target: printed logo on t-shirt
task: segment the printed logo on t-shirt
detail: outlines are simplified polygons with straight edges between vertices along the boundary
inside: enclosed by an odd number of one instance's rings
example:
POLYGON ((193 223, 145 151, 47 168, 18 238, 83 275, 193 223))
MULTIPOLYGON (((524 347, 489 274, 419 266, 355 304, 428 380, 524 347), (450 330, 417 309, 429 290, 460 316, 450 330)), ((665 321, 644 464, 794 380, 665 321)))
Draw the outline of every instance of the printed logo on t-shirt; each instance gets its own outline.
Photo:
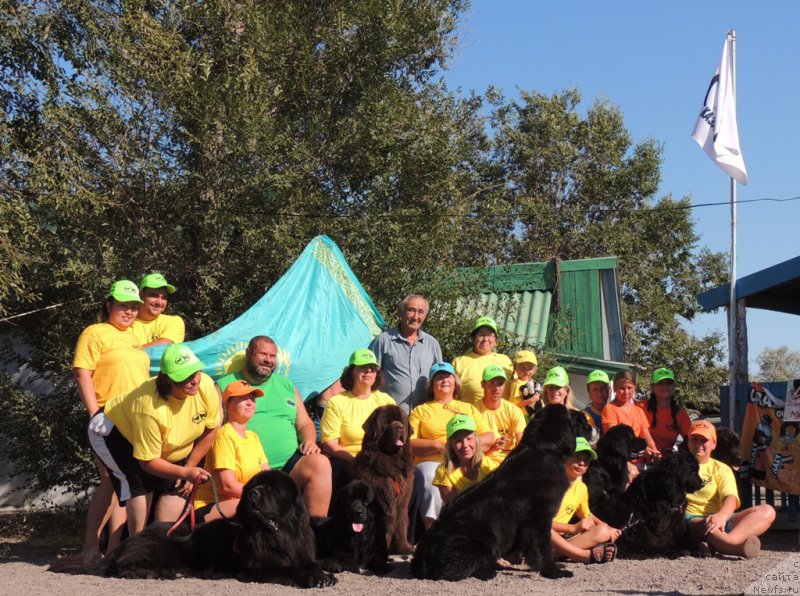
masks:
POLYGON ((286 403, 291 406, 294 407, 296 406, 296 403, 292 400, 287 400, 286 403))
POLYGON ((204 421, 207 417, 207 413, 205 412, 198 412, 198 413, 194 415, 192 419, 193 423, 198 424, 204 421))

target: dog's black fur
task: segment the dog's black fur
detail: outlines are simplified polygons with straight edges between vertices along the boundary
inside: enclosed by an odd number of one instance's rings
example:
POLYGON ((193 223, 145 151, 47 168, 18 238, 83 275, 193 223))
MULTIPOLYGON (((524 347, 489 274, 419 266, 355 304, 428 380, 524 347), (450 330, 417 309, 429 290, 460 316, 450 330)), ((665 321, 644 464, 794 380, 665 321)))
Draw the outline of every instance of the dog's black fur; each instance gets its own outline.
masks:
POLYGON ((321 587, 335 584, 334 576, 322 570, 316 560, 315 542, 308 514, 297 487, 288 475, 280 471, 265 471, 254 476, 245 486, 236 513, 236 520, 221 520, 198 526, 190 537, 166 537, 169 524, 153 524, 137 535, 125 541, 118 550, 96 564, 80 567, 57 560, 52 563, 50 569, 57 572, 94 574, 128 578, 156 578, 171 579, 181 575, 231 575, 249 581, 284 583, 305 587, 321 587))
POLYGON ((372 488, 385 514, 386 540, 390 552, 400 554, 410 554, 413 550, 407 539, 408 527, 408 511, 413 485, 413 464, 410 443, 411 429, 405 412, 399 406, 389 405, 376 408, 366 420, 363 426, 365 432, 360 453, 355 458, 350 468, 350 478, 362 480, 372 488))
POLYGON ((728 465, 736 472, 741 465, 742 461, 740 445, 740 439, 737 433, 730 429, 725 427, 720 427, 716 429, 717 435, 717 444, 711 455, 712 458, 728 465))
POLYGON ((327 571, 338 572, 345 570, 356 573, 365 569, 382 576, 392 570, 392 566, 388 561, 388 550, 386 542, 386 529, 383 511, 371 487, 363 481, 353 481, 340 489, 335 496, 332 509, 333 515, 329 518, 312 518, 312 524, 317 540, 317 554, 321 564, 327 571))
POLYGON ((620 497, 626 490, 630 482, 630 475, 628 469, 628 462, 646 449, 646 441, 635 436, 631 427, 621 424, 609 429, 598 442, 596 449, 598 459, 591 462, 589 468, 583 477, 583 481, 588 487, 590 511, 604 521, 614 510, 620 497))
MULTIPOLYGON (((589 423, 584 413, 578 410, 569 410, 569 414, 574 424, 575 435, 583 437, 592 444, 596 443, 597 432, 589 423)), ((529 424, 525 428, 523 435, 517 448, 523 448, 529 445, 535 429, 535 425, 529 424)), ((531 421, 535 420, 536 416, 534 416, 531 421)))
POLYGON ((546 577, 565 577, 573 575, 562 569, 554 562, 550 538, 551 524, 569 483, 565 469, 565 460, 575 452, 575 431, 572 419, 564 406, 554 405, 543 409, 532 422, 525 444, 511 453, 495 472, 454 499, 418 543, 411 567, 414 577, 455 581, 471 576, 491 580, 496 574, 496 561, 507 554, 521 552, 529 566, 546 577))
POLYGON ((611 526, 624 530, 617 542, 622 553, 662 554, 668 550, 688 550, 688 529, 683 510, 687 494, 697 491, 704 485, 699 475, 699 465, 695 457, 686 450, 680 450, 643 471, 637 476, 606 517, 598 516, 611 526))

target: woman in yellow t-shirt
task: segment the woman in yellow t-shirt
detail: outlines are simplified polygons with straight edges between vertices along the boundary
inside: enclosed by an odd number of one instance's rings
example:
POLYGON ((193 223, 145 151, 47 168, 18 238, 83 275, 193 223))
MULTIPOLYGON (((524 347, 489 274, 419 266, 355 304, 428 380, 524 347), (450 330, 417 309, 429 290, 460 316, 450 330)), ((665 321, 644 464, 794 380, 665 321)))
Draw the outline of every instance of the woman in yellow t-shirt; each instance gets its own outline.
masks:
POLYGON ((443 463, 439 464, 435 472, 433 483, 438 489, 444 504, 448 504, 454 499, 456 495, 482 480, 496 468, 496 464, 483 456, 481 437, 477 433, 477 426, 475 421, 468 415, 459 414, 451 418, 447 425, 447 442, 445 448, 443 463))
POLYGON ((378 390, 383 384, 383 375, 374 353, 368 349, 359 349, 352 354, 340 380, 341 384, 345 391, 332 397, 326 406, 321 422, 321 446, 324 452, 332 458, 349 462, 360 452, 364 434, 363 424, 374 410, 385 405, 397 405, 392 397, 378 390))
POLYGON ((513 371, 512 361, 505 355, 494 351, 497 345, 497 323, 490 317, 484 316, 476 319, 470 334, 473 349, 465 354, 454 359, 452 363, 454 369, 462 384, 461 400, 474 405, 482 399, 483 389, 481 384, 483 370, 491 364, 496 364, 504 368, 508 377, 513 371))
MULTIPOLYGON (((90 419, 113 396, 130 391, 148 379, 150 360, 132 331, 141 301, 136 284, 127 280, 119 280, 112 285, 102 305, 102 322, 91 325, 82 332, 77 343, 73 364, 73 370, 79 394, 90 419)), ((93 556, 99 553, 99 541, 104 525, 109 522, 109 538, 107 552, 112 551, 119 545, 125 521, 125 508, 120 508, 115 497, 111 480, 104 466, 96 458, 96 463, 100 477, 100 484, 93 494, 88 510, 83 552, 93 556)))
POLYGON ((158 521, 173 521, 179 516, 184 504, 183 496, 190 494, 193 483, 208 481, 209 473, 199 466, 214 441, 220 421, 220 395, 211 378, 202 372, 204 365, 189 348, 182 344, 172 344, 165 349, 161 358, 159 375, 147 381, 135 390, 109 400, 104 409, 96 413, 89 424, 89 443, 110 472, 119 503, 126 505, 129 534, 133 536, 143 529, 147 521, 153 493, 159 494, 154 517, 158 521))
POLYGON ((409 420, 412 431, 411 446, 415 464, 415 486, 420 502, 420 513, 425 527, 429 528, 438 516, 442 506, 440 491, 432 484, 437 467, 442 461, 447 440, 447 423, 458 414, 465 414, 471 417, 474 421, 487 449, 494 441, 494 436, 484 417, 476 407, 459 399, 461 386, 452 366, 445 362, 437 362, 430 368, 427 385, 427 401, 412 410, 409 420))
POLYGON ((269 469, 267 458, 258 435, 252 431, 247 430, 247 424, 256 411, 255 399, 265 395, 260 388, 254 387, 244 380, 238 380, 228 384, 223 394, 223 400, 227 421, 219 430, 212 447, 208 454, 204 467, 212 476, 216 484, 220 504, 215 504, 211 483, 204 483, 199 487, 195 500, 196 514, 205 522, 234 516, 245 484, 258 473, 269 469))

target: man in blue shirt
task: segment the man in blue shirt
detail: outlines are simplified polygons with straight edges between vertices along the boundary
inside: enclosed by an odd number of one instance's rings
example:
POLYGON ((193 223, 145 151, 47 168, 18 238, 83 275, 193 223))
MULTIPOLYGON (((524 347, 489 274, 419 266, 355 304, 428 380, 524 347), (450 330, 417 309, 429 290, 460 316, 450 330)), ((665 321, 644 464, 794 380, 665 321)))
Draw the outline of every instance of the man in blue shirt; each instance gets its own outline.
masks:
POLYGON ((375 353, 386 381, 381 390, 392 396, 395 400, 407 413, 417 405, 425 400, 425 387, 428 373, 432 365, 443 360, 440 345, 435 338, 420 329, 429 311, 428 301, 422 296, 417 294, 409 294, 399 303, 397 311, 398 325, 378 335, 369 347, 375 353))

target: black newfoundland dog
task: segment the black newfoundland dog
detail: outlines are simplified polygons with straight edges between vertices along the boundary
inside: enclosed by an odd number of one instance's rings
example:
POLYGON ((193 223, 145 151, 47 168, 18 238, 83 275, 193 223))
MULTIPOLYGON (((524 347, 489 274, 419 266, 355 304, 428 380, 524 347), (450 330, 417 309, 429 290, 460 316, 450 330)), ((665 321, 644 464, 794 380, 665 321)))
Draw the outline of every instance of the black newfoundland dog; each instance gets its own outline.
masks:
POLYGON ((312 518, 312 524, 317 540, 317 553, 320 563, 327 571, 339 572, 344 570, 357 573, 364 569, 379 575, 387 574, 393 567, 388 561, 389 554, 386 542, 386 528, 383 511, 371 487, 363 481, 352 481, 336 492, 332 509, 334 514, 328 518, 312 518))
POLYGON ((365 432, 360 453, 355 458, 350 467, 350 478, 363 481, 372 488, 385 514, 386 540, 390 552, 398 554, 410 554, 413 550, 407 539, 408 527, 408 511, 413 485, 413 465, 410 444, 411 429, 405 412, 399 406, 389 405, 376 408, 365 422, 363 427, 365 432))
POLYGON ((575 452, 575 433, 574 424, 566 408, 560 405, 552 405, 543 409, 532 422, 524 446, 512 452, 495 472, 457 497, 450 505, 444 508, 441 515, 419 542, 411 566, 414 577, 456 581, 472 576, 484 579, 496 577, 496 560, 510 553, 522 553, 528 565, 546 577, 570 577, 572 573, 558 567, 554 561, 550 539, 552 522, 569 483, 565 470, 565 460, 575 452))
POLYGON ((623 530, 617 542, 623 553, 663 554, 667 551, 688 550, 689 546, 687 525, 684 515, 684 507, 687 494, 702 489, 703 482, 699 475, 699 465, 695 457, 686 450, 681 449, 640 473, 621 497, 608 518, 599 517, 611 525, 623 530))
POLYGON ((289 584, 305 588, 333 585, 336 581, 334 576, 322 570, 316 560, 315 542, 308 514, 297 487, 288 475, 280 471, 265 471, 254 476, 245 486, 234 520, 221 520, 198 526, 190 536, 167 537, 166 532, 170 524, 153 524, 141 533, 125 541, 118 549, 96 564, 80 566, 66 559, 58 559, 51 564, 50 571, 70 573, 85 573, 126 578, 173 578, 179 575, 196 575, 202 577, 225 575, 238 577, 243 580, 289 584))
POLYGON ((583 478, 583 482, 588 486, 590 510, 602 520, 610 523, 608 519, 616 507, 619 498, 625 491, 630 483, 630 475, 628 469, 628 462, 640 456, 646 448, 646 441, 635 436, 632 428, 624 424, 620 424, 609 429, 598 442, 596 448, 598 459, 591 462, 589 468, 583 478))

